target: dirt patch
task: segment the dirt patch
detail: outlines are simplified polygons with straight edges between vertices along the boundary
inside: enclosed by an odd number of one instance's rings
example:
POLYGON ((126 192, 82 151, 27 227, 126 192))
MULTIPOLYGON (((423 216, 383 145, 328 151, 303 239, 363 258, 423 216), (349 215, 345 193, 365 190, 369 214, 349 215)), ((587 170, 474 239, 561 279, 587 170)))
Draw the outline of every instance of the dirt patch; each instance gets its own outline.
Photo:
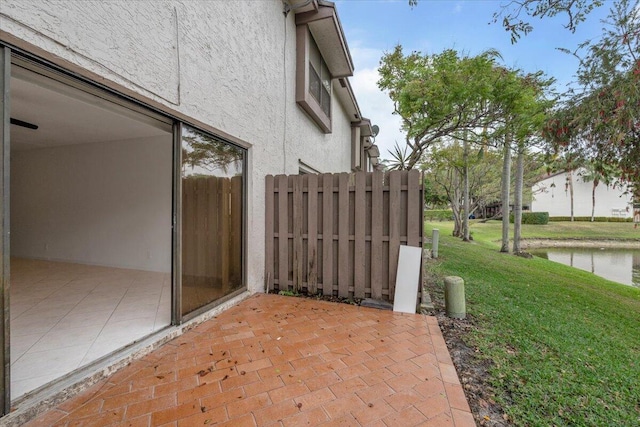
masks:
POLYGON ((315 294, 313 295, 309 294, 305 291, 295 292, 286 290, 284 291, 274 290, 270 290, 270 294, 276 294, 286 296, 292 296, 311 299, 322 301, 334 302, 347 304, 354 305, 359 305, 362 300, 361 298, 355 298, 341 297, 330 295, 315 294))
POLYGON ((495 391, 489 382, 490 376, 489 371, 493 362, 481 358, 479 349, 467 344, 469 334, 478 327, 473 317, 468 314, 466 319, 453 319, 446 316, 444 302, 444 292, 442 286, 437 286, 438 280, 425 272, 424 276, 425 286, 432 299, 434 308, 429 314, 436 316, 444 338, 477 425, 490 427, 507 426, 513 425, 502 407, 495 401, 495 391))

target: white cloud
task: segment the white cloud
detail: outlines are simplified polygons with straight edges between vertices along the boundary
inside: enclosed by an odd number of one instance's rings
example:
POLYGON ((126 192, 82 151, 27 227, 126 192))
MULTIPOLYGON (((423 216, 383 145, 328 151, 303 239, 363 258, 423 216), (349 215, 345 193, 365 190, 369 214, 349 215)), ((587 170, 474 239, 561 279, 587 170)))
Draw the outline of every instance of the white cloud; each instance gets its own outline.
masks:
POLYGON ((353 42, 350 49, 356 68, 354 75, 350 80, 361 111, 364 117, 371 119, 371 123, 379 126, 380 132, 376 139, 382 158, 390 158, 388 150, 392 150, 396 141, 403 147, 405 143, 404 133, 400 131, 401 122, 398 116, 393 115, 393 104, 388 95, 380 90, 377 85, 379 75, 377 70, 380 59, 383 53, 381 50, 363 47, 360 42, 353 42))

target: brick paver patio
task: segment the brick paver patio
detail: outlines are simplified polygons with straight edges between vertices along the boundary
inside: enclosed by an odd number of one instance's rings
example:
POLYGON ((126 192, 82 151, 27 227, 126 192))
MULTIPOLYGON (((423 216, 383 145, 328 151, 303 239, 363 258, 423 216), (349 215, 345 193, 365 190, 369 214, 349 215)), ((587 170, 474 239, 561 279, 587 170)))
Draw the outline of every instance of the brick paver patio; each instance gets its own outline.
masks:
POLYGON ((30 422, 27 426, 196 426, 200 425, 249 426, 302 426, 307 425, 346 426, 476 426, 435 318, 421 315, 412 315, 307 299, 260 294, 254 296, 195 328, 30 422))

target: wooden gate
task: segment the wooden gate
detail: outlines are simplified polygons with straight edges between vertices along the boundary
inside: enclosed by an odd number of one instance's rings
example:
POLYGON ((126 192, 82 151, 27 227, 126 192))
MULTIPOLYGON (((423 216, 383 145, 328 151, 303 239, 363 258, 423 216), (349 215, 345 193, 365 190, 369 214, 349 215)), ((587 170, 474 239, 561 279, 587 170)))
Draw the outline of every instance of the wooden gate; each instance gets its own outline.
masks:
POLYGON ((348 297, 393 300, 399 249, 400 245, 423 247, 423 191, 420 171, 393 171, 388 173, 373 172, 310 175, 266 176, 266 277, 268 289, 283 290, 301 290, 310 293, 348 297))

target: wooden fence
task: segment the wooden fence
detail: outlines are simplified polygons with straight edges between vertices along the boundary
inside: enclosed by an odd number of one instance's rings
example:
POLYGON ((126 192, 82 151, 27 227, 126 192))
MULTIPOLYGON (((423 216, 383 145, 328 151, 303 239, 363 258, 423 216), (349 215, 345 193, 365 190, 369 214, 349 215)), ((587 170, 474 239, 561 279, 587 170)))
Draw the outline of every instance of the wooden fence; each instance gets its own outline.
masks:
POLYGON ((197 176, 184 178, 182 182, 182 266, 183 280, 190 286, 215 286, 223 290, 242 282, 242 176, 229 178, 197 176))
POLYGON ((393 300, 400 244, 423 247, 423 192, 421 174, 417 171, 394 171, 389 173, 377 172, 367 173, 276 176, 266 176, 266 279, 268 288, 279 290, 291 289, 333 296, 393 300))

